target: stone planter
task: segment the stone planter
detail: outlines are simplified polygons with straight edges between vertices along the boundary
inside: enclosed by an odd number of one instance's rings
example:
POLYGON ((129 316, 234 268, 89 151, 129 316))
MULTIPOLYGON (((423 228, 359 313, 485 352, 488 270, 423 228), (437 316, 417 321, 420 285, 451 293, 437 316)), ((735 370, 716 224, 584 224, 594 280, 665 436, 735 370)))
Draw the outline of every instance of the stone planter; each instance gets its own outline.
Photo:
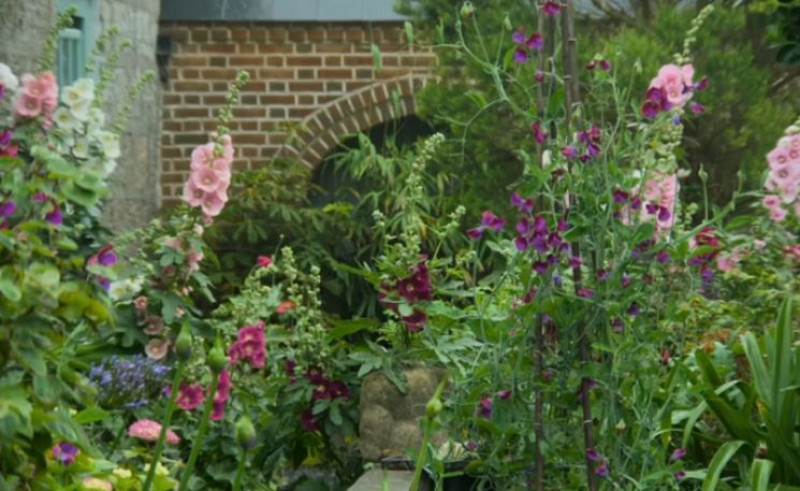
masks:
MULTIPOLYGON (((360 430, 360 447, 363 458, 368 461, 377 462, 387 459, 398 459, 407 457, 409 449, 418 449, 422 439, 420 419, 424 417, 426 404, 433 395, 437 386, 444 375, 444 370, 424 367, 407 368, 401 372, 407 382, 408 392, 404 394, 380 372, 372 373, 365 378, 362 384, 360 406, 361 413, 360 430)), ((446 435, 438 434, 432 437, 431 441, 437 447, 446 441, 446 435)))

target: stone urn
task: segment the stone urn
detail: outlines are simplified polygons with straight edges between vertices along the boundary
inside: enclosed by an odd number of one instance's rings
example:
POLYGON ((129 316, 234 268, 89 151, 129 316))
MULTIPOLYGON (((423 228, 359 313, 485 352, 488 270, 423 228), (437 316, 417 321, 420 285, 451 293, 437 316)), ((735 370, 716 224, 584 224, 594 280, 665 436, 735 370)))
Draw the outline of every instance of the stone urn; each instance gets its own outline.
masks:
MULTIPOLYGON (((360 431, 360 447, 363 458, 368 461, 377 462, 389 459, 403 459, 407 457, 409 449, 418 449, 422 440, 421 420, 425 415, 425 408, 445 373, 443 369, 424 367, 410 367, 399 372, 406 379, 407 391, 404 395, 382 372, 374 372, 366 376, 362 384, 360 404, 361 418, 359 427, 360 431)), ((438 447, 446 441, 446 434, 436 434, 431 437, 432 443, 438 447)))

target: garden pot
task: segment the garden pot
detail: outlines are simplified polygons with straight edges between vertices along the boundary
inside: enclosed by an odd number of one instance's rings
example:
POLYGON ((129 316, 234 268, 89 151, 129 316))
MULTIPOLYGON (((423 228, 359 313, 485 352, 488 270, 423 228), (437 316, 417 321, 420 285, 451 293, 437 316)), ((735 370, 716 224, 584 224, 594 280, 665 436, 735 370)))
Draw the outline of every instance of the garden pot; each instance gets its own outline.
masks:
MULTIPOLYGON (((442 491, 477 491, 481 481, 481 477, 463 474, 444 478, 443 483, 443 487, 442 491)), ((407 458, 393 458, 381 460, 381 467, 386 470, 394 470, 413 471, 415 468, 415 462, 407 458)), ((456 473, 465 469, 470 461, 466 460, 445 463, 445 471, 447 474, 456 473)), ((436 485, 434 477, 426 470, 422 475, 421 484, 421 488, 426 489, 435 489, 436 485)), ((482 491, 492 491, 495 489, 490 485, 484 484, 482 491)))

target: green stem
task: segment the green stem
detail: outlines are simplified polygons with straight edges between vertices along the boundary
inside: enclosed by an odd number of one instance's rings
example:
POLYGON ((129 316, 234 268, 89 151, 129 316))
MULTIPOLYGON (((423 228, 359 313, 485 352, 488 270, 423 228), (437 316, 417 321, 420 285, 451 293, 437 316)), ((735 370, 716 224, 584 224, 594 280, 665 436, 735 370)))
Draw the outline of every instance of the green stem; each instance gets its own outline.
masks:
POLYGON ((167 432, 171 421, 172 415, 176 406, 175 402, 178 396, 180 384, 182 380, 185 362, 180 361, 176 368, 171 390, 171 396, 162 421, 162 427, 161 431, 144 485, 143 491, 149 491, 152 485, 155 474, 156 468, 163 450, 167 432))
POLYGON ((240 490, 246 464, 247 452, 248 452, 247 448, 243 448, 243 450, 238 466, 233 491, 238 491, 240 490))
POLYGON ((419 491, 419 488, 423 469, 427 459, 427 448, 430 437, 430 431, 433 421, 431 417, 426 417, 423 438, 420 445, 419 451, 415 465, 415 471, 409 491, 419 491))
POLYGON ((216 393, 219 380, 219 374, 212 374, 211 386, 205 402, 204 409, 197 435, 194 441, 187 465, 183 472, 178 490, 181 491, 188 489, 188 482, 197 459, 208 428, 209 422, 214 400, 216 393))

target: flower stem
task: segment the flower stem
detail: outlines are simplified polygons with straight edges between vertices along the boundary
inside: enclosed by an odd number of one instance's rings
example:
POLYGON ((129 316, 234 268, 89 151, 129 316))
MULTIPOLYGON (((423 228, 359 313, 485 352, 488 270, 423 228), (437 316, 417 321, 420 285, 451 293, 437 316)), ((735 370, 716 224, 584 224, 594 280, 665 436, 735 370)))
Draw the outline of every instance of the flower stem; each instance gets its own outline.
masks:
POLYGON ((142 491, 149 491, 152 485, 155 474, 156 468, 163 450, 167 432, 171 421, 172 415, 176 406, 175 402, 179 393, 178 389, 182 380, 185 363, 180 360, 175 371, 172 385, 171 394, 162 422, 162 429, 154 453, 142 491))
POLYGON ((237 472, 233 489, 233 491, 238 491, 241 489, 241 485, 246 465, 247 453, 247 448, 243 448, 242 454, 237 468, 237 472))
POLYGON ((418 491, 419 489, 423 469, 427 459, 427 448, 430 438, 431 428, 433 424, 433 418, 426 416, 425 421, 425 425, 423 437, 420 446, 419 451, 415 465, 415 471, 409 491, 418 491))
POLYGON ((186 467, 183 472, 178 490, 181 491, 188 489, 188 482, 197 459, 208 428, 211 412, 219 381, 219 373, 212 373, 212 380, 209 392, 205 400, 204 409, 197 435, 193 443, 189 459, 186 467))

